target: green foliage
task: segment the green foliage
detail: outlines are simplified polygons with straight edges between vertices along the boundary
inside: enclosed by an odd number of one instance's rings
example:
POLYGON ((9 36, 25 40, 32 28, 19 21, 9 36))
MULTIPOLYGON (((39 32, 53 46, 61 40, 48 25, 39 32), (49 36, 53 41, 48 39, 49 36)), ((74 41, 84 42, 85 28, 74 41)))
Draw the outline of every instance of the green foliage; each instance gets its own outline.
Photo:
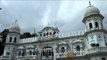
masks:
POLYGON ((2 37, 2 42, 0 44, 0 56, 3 54, 4 48, 5 47, 4 42, 5 44, 7 33, 10 31, 8 29, 4 29, 1 33, 2 37))
POLYGON ((35 37, 39 36, 35 33, 35 34, 28 33, 30 32, 26 32, 21 35, 21 39, 24 38, 35 37))

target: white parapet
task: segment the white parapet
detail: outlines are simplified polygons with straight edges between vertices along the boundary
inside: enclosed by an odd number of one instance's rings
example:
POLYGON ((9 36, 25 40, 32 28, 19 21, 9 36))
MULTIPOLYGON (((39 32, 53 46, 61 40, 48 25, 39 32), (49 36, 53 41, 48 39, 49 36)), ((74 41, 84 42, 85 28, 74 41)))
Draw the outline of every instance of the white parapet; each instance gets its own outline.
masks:
POLYGON ((84 35, 85 31, 86 30, 80 30, 78 31, 74 31, 66 33, 63 33, 59 34, 59 38, 67 37, 76 36, 84 35))
POLYGON ((36 42, 37 41, 37 37, 30 37, 32 38, 27 38, 21 39, 17 42, 19 43, 25 43, 36 42))

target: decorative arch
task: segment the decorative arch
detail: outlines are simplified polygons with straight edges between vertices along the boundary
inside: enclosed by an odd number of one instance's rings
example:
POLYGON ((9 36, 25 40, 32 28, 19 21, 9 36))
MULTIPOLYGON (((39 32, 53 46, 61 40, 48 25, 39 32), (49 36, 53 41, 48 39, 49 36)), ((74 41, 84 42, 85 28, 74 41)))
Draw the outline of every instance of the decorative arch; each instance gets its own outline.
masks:
POLYGON ((99 27, 98 24, 98 22, 95 22, 95 26, 96 28, 99 27))
POLYGON ((10 37, 9 42, 12 42, 12 37, 10 37))
POLYGON ((63 42, 58 43, 57 45, 56 52, 59 53, 59 52, 63 53, 67 51, 70 51, 71 49, 68 43, 63 41, 63 42))
POLYGON ((80 46, 78 44, 76 47, 76 51, 80 51, 80 46))
POLYGON ((15 36, 14 40, 14 43, 16 43, 17 38, 15 36))
POLYGON ((92 27, 93 29, 92 23, 89 23, 90 30, 92 27))

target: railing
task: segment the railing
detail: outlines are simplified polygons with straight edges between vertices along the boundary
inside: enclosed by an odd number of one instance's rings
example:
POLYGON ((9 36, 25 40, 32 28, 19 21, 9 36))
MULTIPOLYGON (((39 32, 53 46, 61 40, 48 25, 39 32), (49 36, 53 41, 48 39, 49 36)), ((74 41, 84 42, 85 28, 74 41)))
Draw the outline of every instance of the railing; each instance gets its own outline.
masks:
POLYGON ((0 56, 0 60, 4 59, 2 60, 6 59, 5 60, 10 58, 8 57, 10 56, 0 56))
POLYGON ((2 58, 9 58, 9 56, 2 56, 2 58))
POLYGON ((75 54, 77 55, 75 56, 81 56, 81 52, 79 51, 78 50, 75 54))
POLYGON ((85 35, 83 34, 87 31, 83 30, 78 30, 80 31, 76 31, 65 33, 59 33, 58 35, 48 36, 42 37, 44 36, 38 37, 38 40, 47 39, 47 40, 53 38, 58 38, 56 37, 61 38, 74 36, 76 36, 85 35))
POLYGON ((33 59, 37 59, 37 56, 17 56, 16 59, 21 60, 33 59))
POLYGON ((63 54, 65 53, 55 53, 55 57, 57 58, 61 58, 68 57, 63 54))
POLYGON ((19 43, 24 43, 35 42, 37 41, 37 37, 30 37, 32 38, 27 38, 21 39, 17 42, 19 43))
POLYGON ((65 53, 59 53, 59 57, 67 57, 63 54, 65 53))
POLYGON ((83 51, 76 51, 75 54, 77 56, 83 56, 85 52, 83 51))
POLYGON ((87 31, 83 30, 78 30, 80 31, 76 31, 65 33, 63 33, 59 34, 59 38, 69 37, 73 36, 77 36, 84 35, 84 33, 87 31))
POLYGON ((66 57, 64 53, 55 53, 57 59, 58 58, 67 57, 67 55, 66 57))
POLYGON ((42 59, 52 59, 52 56, 46 57, 47 56, 42 56, 42 59))
POLYGON ((38 37, 38 40, 46 40, 44 39, 48 40, 59 37, 56 35, 52 35, 54 36, 44 36, 38 37))
POLYGON ((87 53, 99 52, 107 52, 107 47, 96 47, 94 48, 89 49, 88 48, 87 53))

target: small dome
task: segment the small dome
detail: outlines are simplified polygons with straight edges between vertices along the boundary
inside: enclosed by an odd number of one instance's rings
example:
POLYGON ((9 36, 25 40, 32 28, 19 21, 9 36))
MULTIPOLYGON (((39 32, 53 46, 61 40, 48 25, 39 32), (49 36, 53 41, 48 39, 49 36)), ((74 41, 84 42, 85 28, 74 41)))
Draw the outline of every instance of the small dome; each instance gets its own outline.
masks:
POLYGON ((54 26, 56 25, 52 25, 48 24, 48 25, 44 27, 41 31, 42 32, 45 30, 49 30, 50 29, 56 31, 60 32, 59 31, 58 27, 54 26))
POLYGON ((16 22, 12 24, 9 28, 9 32, 15 32, 20 33, 20 28, 16 22))
POLYGON ((86 9, 85 13, 85 17, 88 16, 95 14, 100 14, 100 12, 98 8, 90 4, 86 9))

